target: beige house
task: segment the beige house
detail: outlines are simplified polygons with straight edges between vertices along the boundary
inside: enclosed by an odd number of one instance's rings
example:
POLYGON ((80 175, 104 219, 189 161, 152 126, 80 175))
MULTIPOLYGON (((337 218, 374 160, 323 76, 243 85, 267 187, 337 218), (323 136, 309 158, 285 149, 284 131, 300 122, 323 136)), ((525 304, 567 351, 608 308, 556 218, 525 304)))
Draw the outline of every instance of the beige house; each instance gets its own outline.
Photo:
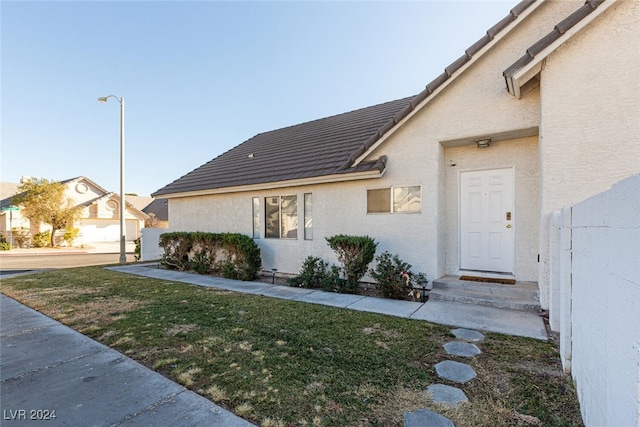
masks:
POLYGON ((640 3, 635 0, 522 1, 418 95, 298 125, 259 134, 157 191, 153 196, 168 199, 170 231, 240 232, 254 237, 262 250, 264 268, 277 268, 279 272, 297 273, 307 255, 335 260, 324 238, 341 233, 372 236, 379 243, 378 251, 389 250, 413 265, 414 270, 425 272, 431 280, 446 275, 487 275, 539 283, 541 307, 549 309, 549 213, 605 190, 618 181, 640 171, 640 3))
MULTIPOLYGON (((60 182, 66 185, 66 196, 73 201, 75 206, 82 206, 81 219, 74 224, 80 231, 73 244, 78 245, 100 242, 119 242, 120 231, 119 224, 119 212, 120 196, 104 189, 86 177, 82 176, 60 182)), ((11 196, 6 196, 0 203, 4 210, 0 214, 0 231, 9 238, 9 230, 22 227, 29 229, 31 235, 51 228, 44 224, 32 224, 20 214, 19 210, 11 210, 11 196)), ((148 216, 143 212, 127 201, 125 223, 125 234, 127 242, 138 238, 148 216)), ((62 241, 62 233, 58 233, 58 243, 62 241)))

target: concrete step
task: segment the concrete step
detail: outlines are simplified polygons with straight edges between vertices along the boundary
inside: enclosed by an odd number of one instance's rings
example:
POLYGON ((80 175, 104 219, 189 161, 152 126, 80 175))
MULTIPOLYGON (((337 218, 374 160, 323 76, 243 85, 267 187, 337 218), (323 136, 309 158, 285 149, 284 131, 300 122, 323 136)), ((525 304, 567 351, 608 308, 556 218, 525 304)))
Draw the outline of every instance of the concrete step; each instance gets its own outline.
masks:
POLYGON ((485 282, 465 281, 459 280, 459 276, 445 276, 433 281, 433 289, 430 293, 430 299, 479 305, 485 306, 538 313, 540 309, 537 283, 531 282, 518 282, 514 285, 508 285, 485 282))

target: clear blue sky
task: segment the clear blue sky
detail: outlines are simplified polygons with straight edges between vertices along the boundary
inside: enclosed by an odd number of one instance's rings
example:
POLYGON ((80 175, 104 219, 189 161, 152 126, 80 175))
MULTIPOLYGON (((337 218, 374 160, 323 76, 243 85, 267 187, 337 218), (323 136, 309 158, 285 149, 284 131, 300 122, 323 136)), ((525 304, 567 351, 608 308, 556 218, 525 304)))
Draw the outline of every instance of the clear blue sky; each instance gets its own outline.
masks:
POLYGON ((416 94, 515 6, 518 0, 476 1, 360 2, 234 2, 100 1, 60 2, 1 1, 1 181, 17 183, 22 175, 59 180, 85 175, 108 190, 119 192, 119 104, 113 98, 106 104, 97 103, 97 97, 113 94, 125 98, 126 192, 146 196, 258 133, 416 94))

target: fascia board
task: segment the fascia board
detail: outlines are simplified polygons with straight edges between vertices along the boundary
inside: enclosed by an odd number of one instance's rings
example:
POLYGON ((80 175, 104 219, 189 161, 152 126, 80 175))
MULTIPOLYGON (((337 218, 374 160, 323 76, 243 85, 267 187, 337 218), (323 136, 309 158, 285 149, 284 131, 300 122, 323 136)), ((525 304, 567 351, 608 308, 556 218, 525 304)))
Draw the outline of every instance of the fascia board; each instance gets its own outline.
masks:
POLYGON ((619 0, 607 0, 596 9, 567 31, 559 38, 544 49, 528 64, 519 70, 511 77, 507 83, 509 93, 510 93, 520 100, 521 96, 521 88, 541 71, 544 60, 556 50, 584 28, 619 0))
POLYGON ((259 191, 274 189, 321 184, 343 182, 359 180, 381 178, 386 173, 386 167, 382 172, 378 170, 354 173, 336 174, 317 177, 263 183, 243 186, 237 186, 214 189, 191 191, 163 194, 156 197, 169 199, 220 194, 238 193, 242 192, 259 191))

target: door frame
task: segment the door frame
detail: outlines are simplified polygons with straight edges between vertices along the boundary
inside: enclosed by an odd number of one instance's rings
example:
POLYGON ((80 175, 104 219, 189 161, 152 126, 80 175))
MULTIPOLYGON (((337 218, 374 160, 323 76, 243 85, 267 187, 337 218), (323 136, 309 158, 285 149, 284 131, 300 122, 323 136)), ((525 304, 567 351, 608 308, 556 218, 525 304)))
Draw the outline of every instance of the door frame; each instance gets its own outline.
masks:
POLYGON ((458 182, 457 186, 458 196, 457 218, 458 228, 458 270, 461 272, 472 272, 478 276, 498 276, 503 277, 505 276, 514 277, 515 273, 516 237, 516 222, 517 214, 515 211, 516 190, 515 179, 516 173, 514 166, 506 166, 502 167, 491 167, 474 169, 458 170, 458 182), (462 220, 462 201, 463 197, 462 190, 462 176, 464 173, 475 172, 494 171, 493 170, 511 170, 511 185, 512 189, 511 208, 512 219, 511 224, 511 245, 512 249, 510 264, 512 271, 501 271, 483 270, 463 269, 462 264, 462 235, 463 231, 462 220))

